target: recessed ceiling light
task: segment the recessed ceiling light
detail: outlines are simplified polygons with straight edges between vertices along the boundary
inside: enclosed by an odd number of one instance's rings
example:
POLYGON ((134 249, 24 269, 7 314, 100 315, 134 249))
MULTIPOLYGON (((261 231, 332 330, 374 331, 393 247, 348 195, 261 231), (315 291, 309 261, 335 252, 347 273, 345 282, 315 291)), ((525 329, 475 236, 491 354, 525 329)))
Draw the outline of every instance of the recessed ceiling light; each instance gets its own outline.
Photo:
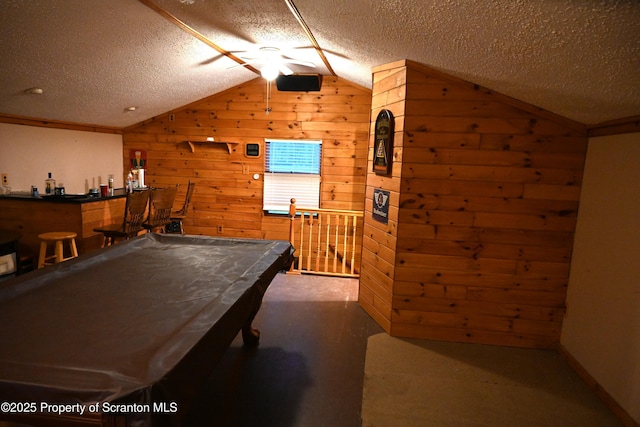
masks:
POLYGON ((35 88, 31 88, 25 91, 28 94, 41 94, 43 93, 43 89, 38 87, 33 87, 35 88))
POLYGON ((137 107, 133 106, 132 106, 125 108, 126 113, 127 112, 131 112, 136 111, 137 107))

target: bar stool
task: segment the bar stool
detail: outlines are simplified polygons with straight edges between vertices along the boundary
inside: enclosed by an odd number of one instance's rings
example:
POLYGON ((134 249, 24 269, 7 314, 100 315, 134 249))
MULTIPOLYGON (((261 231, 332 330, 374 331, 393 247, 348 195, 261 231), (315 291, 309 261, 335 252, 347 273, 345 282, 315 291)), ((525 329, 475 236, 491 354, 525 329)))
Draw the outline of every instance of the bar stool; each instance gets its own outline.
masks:
POLYGON ((147 207, 150 196, 150 190, 138 191, 127 194, 123 219, 121 222, 114 223, 92 229, 94 232, 101 233, 104 235, 103 246, 109 246, 115 243, 119 239, 127 239, 135 237, 145 229, 141 225, 144 220, 147 212, 147 207))
POLYGON ((38 265, 38 270, 46 265, 50 265, 55 264, 77 257, 78 253, 75 240, 77 233, 60 231, 62 232, 52 232, 42 233, 38 235, 41 241, 38 265), (68 241, 71 256, 64 258, 64 252, 63 243, 68 241), (54 255, 47 256, 48 244, 54 243, 54 255), (47 262, 52 260, 54 262, 47 262))
POLYGON ((147 219, 140 225, 149 232, 157 231, 165 232, 165 227, 171 222, 170 219, 171 212, 178 188, 177 186, 172 186, 167 188, 156 188, 151 190, 149 201, 149 213, 147 219))
POLYGON ((186 217, 192 196, 195 186, 195 182, 190 180, 188 184, 187 190, 183 206, 180 210, 174 211, 170 218, 170 222, 165 228, 165 233, 176 233, 185 234, 184 231, 183 221, 186 217))

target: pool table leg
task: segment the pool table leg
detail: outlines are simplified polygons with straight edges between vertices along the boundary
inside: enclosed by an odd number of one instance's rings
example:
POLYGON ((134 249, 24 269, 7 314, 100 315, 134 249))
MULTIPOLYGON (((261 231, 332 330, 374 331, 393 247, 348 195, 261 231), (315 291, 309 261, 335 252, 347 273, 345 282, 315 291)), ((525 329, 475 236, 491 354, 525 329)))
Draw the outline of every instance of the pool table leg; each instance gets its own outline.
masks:
POLYGON ((245 346, 257 346, 259 342, 260 332, 259 330, 251 327, 251 323, 250 322, 244 326, 242 330, 242 334, 243 340, 245 346))
POLYGON ((258 305, 248 318, 242 328, 242 335, 244 346, 254 347, 258 345, 260 336, 260 331, 252 327, 252 323, 259 309, 261 304, 258 305))

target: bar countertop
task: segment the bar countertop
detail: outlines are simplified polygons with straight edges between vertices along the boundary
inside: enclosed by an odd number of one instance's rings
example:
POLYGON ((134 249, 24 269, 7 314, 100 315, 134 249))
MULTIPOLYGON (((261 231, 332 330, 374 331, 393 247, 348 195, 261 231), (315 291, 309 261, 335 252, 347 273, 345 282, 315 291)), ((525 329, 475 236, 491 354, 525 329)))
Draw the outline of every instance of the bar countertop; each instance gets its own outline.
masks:
POLYGON ((102 234, 94 231, 95 228, 122 221, 126 203, 126 191, 122 189, 115 189, 113 196, 102 197, 90 196, 86 194, 46 195, 35 197, 31 196, 30 192, 13 192, 7 195, 0 195, 0 223, 3 229, 19 232, 22 236, 19 243, 29 251, 24 251, 34 257, 38 256, 40 244, 39 234, 54 231, 73 232, 77 234, 76 243, 78 250, 81 254, 102 247, 102 234))
POLYGON ((114 195, 112 196, 102 197, 98 195, 95 196, 86 194, 76 194, 54 195, 45 195, 33 196, 28 192, 15 192, 8 195, 0 195, 0 200, 7 199, 13 199, 38 202, 47 201, 45 202, 68 203, 84 203, 109 200, 112 199, 116 199, 126 197, 126 190, 122 188, 120 189, 114 189, 114 195))

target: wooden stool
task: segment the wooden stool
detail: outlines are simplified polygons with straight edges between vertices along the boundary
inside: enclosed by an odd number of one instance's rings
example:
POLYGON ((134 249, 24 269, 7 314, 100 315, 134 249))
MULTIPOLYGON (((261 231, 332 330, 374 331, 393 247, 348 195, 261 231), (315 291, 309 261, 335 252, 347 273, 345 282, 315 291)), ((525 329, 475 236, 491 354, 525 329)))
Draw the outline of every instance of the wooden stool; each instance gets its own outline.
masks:
POLYGON ((75 239, 77 234, 73 232, 48 232, 37 235, 41 241, 38 265, 38 270, 46 265, 50 265, 58 263, 77 257, 78 255, 75 239), (64 258, 63 242, 68 241, 69 243, 71 255, 70 257, 64 258), (55 243, 55 255, 47 256, 48 243, 55 243), (54 262, 47 262, 51 260, 54 262))

